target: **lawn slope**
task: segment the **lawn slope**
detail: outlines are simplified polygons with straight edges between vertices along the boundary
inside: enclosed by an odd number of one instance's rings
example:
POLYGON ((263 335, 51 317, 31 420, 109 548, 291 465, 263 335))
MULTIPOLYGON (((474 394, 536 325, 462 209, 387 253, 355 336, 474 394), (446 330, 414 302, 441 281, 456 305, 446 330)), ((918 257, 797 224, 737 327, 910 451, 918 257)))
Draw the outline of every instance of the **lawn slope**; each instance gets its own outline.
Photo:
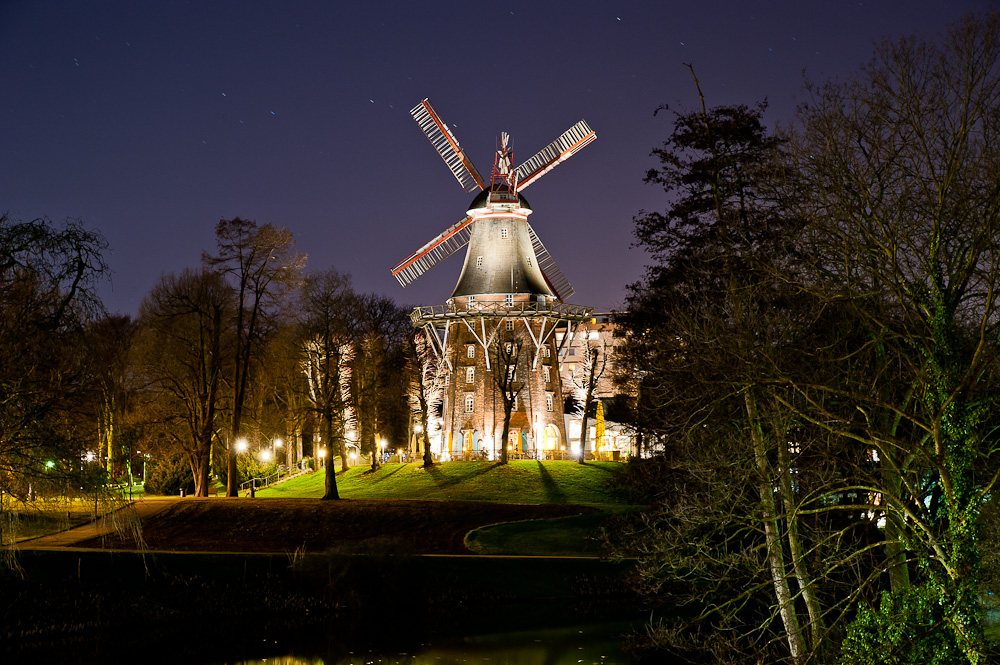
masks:
MULTIPOLYGON (((574 504, 605 507, 624 505, 610 481, 624 468, 624 463, 606 462, 590 462, 583 464, 567 461, 544 462, 520 460, 504 465, 493 462, 448 462, 425 469, 418 463, 385 465, 373 472, 366 466, 358 466, 337 474, 337 484, 340 497, 350 499, 406 499, 484 501, 506 503, 551 504, 574 504)), ((302 475, 256 493, 258 497, 317 498, 324 494, 325 471, 320 471, 302 475)))

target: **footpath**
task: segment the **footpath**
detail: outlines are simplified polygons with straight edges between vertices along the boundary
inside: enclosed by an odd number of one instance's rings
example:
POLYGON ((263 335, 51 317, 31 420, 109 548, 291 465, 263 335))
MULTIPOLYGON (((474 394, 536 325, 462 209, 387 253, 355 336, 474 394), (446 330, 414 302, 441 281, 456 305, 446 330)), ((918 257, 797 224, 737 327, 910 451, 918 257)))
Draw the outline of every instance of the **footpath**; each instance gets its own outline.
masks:
POLYGON ((108 514, 88 523, 59 532, 18 542, 16 547, 23 550, 69 548, 80 542, 114 533, 114 524, 116 520, 134 518, 144 520, 164 510, 176 502, 184 499, 177 497, 161 497, 149 498, 138 498, 130 504, 112 514, 108 514))

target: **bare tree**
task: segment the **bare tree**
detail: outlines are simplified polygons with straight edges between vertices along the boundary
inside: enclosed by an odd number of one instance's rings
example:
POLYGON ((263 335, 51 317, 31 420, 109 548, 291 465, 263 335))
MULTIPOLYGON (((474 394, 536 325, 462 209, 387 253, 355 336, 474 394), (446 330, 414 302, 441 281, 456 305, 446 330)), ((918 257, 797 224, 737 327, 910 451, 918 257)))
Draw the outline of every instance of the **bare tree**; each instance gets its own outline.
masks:
POLYGON ((410 387, 410 403, 421 429, 421 436, 423 451, 423 467, 430 467, 434 464, 430 448, 430 434, 431 414, 437 412, 444 394, 444 365, 434 352, 425 335, 434 334, 423 329, 408 339, 410 387))
POLYGON ((582 406, 581 415, 581 423, 580 446, 578 461, 582 465, 585 461, 585 453, 589 435, 588 421, 590 413, 594 408, 596 391, 600 382, 604 375, 607 364, 607 343, 602 340, 596 344, 586 343, 583 350, 582 371, 578 376, 573 377, 574 396, 582 406))
POLYGON ((25 500, 41 479, 67 475, 70 469, 60 460, 77 460, 92 438, 92 431, 71 426, 74 415, 84 404, 89 357, 84 346, 85 325, 103 311, 94 289, 108 271, 101 254, 108 246, 101 234, 86 229, 79 221, 69 220, 58 226, 45 218, 23 223, 0 213, 0 395, 0 492, 25 500))
POLYGON ((379 466, 380 441, 406 440, 408 421, 408 380, 406 376, 407 359, 405 345, 412 330, 407 308, 401 307, 390 298, 375 294, 365 294, 359 297, 358 316, 354 336, 356 348, 351 385, 351 393, 357 419, 362 451, 369 453, 373 471, 379 466))
POLYGON ((239 481, 234 444, 243 434, 243 418, 250 378, 258 362, 263 339, 272 326, 271 315, 277 311, 282 297, 295 283, 306 260, 294 252, 294 240, 291 231, 268 224, 258 226, 256 222, 235 218, 221 221, 216 226, 217 251, 215 255, 203 253, 203 264, 217 270, 229 279, 236 293, 236 304, 232 326, 234 336, 231 387, 232 401, 228 459, 227 496, 238 496, 239 481))
POLYGON ((217 435, 219 404, 222 398, 224 374, 227 369, 229 331, 226 321, 234 305, 232 291, 220 275, 207 271, 196 272, 188 269, 177 275, 163 275, 140 305, 138 337, 131 360, 145 383, 143 411, 146 415, 146 428, 155 435, 171 441, 186 457, 195 481, 195 491, 198 496, 207 496, 212 447, 217 435))
POLYGON ((501 436, 501 449, 500 464, 508 464, 508 452, 511 414, 515 403, 524 385, 518 374, 518 366, 522 356, 523 340, 517 337, 504 338, 500 337, 494 341, 495 355, 492 378, 500 396, 504 413, 503 428, 501 436))
POLYGON ((345 428, 353 418, 350 412, 349 389, 354 348, 351 336, 352 323, 357 314, 357 298, 352 289, 350 276, 331 269, 307 277, 301 290, 298 341, 302 366, 307 382, 307 399, 310 410, 318 418, 323 435, 330 446, 331 458, 327 464, 324 499, 340 499, 336 483, 336 470, 332 458, 334 452, 339 454, 344 472, 350 467, 345 442, 345 428))

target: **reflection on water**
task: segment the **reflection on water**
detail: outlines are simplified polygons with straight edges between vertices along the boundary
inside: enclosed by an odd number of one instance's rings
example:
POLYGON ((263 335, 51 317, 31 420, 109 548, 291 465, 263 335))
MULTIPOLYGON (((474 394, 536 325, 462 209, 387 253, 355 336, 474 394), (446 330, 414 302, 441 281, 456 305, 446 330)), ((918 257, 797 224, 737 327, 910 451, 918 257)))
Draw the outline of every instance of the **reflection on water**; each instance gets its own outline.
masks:
POLYGON ((631 665, 634 661, 621 647, 622 636, 642 621, 637 619, 633 621, 621 620, 592 622, 510 632, 486 632, 464 637, 431 636, 428 640, 413 643, 409 649, 395 640, 381 648, 377 640, 360 649, 339 639, 327 644, 326 654, 316 650, 317 644, 293 645, 280 649, 275 641, 262 638, 258 654, 244 647, 244 659, 215 661, 212 665, 468 665, 480 663, 492 665, 631 665))
POLYGON ((26 647, 12 654, 0 649, 0 664, 11 665, 18 663, 72 663, 76 665, 140 662, 144 665, 384 665, 591 665, 631 665, 636 661, 622 650, 622 636, 641 627, 651 616, 632 607, 575 607, 569 604, 506 604, 492 608, 454 606, 429 612, 427 607, 371 608, 360 614, 298 618, 265 617, 259 621, 225 620, 225 610, 219 612, 220 622, 167 622, 158 626, 143 624, 141 629, 79 635, 59 643, 26 647))

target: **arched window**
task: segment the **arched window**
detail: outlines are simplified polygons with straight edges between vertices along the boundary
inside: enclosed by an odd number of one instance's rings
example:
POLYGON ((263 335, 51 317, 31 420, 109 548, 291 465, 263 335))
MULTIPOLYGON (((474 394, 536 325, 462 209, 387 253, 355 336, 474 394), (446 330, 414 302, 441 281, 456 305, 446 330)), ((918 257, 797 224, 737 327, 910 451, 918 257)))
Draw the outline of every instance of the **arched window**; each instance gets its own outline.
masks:
POLYGON ((475 346, 473 345, 468 345, 467 348, 467 357, 470 358, 474 358, 475 356, 475 346))
POLYGON ((544 381, 548 384, 551 380, 550 367, 548 366, 543 366, 543 371, 544 381))
POLYGON ((468 367, 466 370, 466 383, 469 384, 474 383, 475 379, 475 367, 468 367))
POLYGON ((465 400, 465 409, 466 413, 474 413, 474 396, 470 394, 471 395, 466 395, 465 400))
POLYGON ((554 410, 553 395, 550 393, 546 393, 546 408, 548 412, 552 412, 554 410))
POLYGON ((550 349, 547 345, 543 350, 543 357, 546 358, 550 358, 550 349))

